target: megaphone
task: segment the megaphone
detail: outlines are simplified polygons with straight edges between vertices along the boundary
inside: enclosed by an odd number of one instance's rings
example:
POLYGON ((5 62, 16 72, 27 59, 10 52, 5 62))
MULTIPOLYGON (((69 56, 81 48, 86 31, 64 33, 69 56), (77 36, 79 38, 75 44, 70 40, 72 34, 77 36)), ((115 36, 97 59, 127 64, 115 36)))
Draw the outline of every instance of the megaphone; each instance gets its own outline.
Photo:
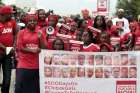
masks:
POLYGON ((54 34, 54 30, 55 31, 53 27, 52 26, 48 26, 46 30, 46 33, 50 35, 54 34))

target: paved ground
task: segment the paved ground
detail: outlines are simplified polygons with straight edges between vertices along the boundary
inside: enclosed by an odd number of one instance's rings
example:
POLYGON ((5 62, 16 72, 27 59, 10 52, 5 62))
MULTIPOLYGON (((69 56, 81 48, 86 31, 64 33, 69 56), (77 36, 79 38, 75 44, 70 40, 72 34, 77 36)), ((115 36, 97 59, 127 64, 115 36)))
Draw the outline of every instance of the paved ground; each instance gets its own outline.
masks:
MULTIPOLYGON (((12 77, 11 81, 10 92, 8 93, 14 93, 14 89, 15 81, 15 70, 16 69, 12 70, 12 74, 11 79, 12 77)), ((3 72, 0 72, 0 84, 2 80, 1 81, 2 77, 2 74, 1 73, 3 72)), ((1 93, 1 90, 0 92, 1 93)))

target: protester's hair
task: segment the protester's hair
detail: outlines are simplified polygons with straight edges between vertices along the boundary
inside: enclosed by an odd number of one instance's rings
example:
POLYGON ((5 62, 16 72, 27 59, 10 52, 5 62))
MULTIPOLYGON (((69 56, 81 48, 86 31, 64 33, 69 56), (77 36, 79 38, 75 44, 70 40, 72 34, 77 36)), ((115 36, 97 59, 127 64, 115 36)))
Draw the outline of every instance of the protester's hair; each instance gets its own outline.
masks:
POLYGON ((93 27, 98 28, 97 22, 97 18, 100 17, 101 17, 102 21, 103 21, 102 26, 103 30, 106 30, 106 24, 105 17, 100 15, 98 15, 97 17, 96 15, 94 22, 93 27))
POLYGON ((54 45, 58 39, 59 40, 60 40, 63 46, 62 50, 66 49, 65 48, 64 45, 64 41, 60 38, 58 37, 53 41, 52 45, 52 49, 54 49, 54 45))

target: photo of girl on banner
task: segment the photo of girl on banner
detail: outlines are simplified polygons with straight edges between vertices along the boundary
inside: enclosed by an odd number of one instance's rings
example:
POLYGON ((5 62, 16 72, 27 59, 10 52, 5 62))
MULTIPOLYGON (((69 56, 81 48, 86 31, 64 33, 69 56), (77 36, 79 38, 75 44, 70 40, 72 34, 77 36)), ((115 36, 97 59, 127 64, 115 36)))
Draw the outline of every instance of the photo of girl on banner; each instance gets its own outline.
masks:
POLYGON ((85 63, 85 55, 78 55, 78 65, 84 65, 85 63))
POLYGON ((130 67, 129 70, 129 78, 137 78, 137 68, 135 67, 130 67))
POLYGON ((52 57, 47 55, 44 57, 44 63, 48 65, 51 65, 52 63, 52 57))
POLYGON ((51 67, 45 67, 44 70, 45 77, 52 77, 53 75, 53 68, 51 67))
POLYGON ((112 70, 112 74, 113 78, 120 78, 120 67, 113 67, 112 70))
POLYGON ((54 67, 53 70, 53 77, 56 78, 61 78, 62 74, 61 72, 61 68, 59 67, 54 67))
POLYGON ((95 57, 95 61, 96 65, 103 65, 103 55, 96 55, 95 57))
POLYGON ((76 78, 77 76, 77 68, 75 67, 71 67, 69 73, 70 73, 69 77, 72 78, 76 78))
POLYGON ((113 55, 112 61, 113 59, 113 65, 115 66, 119 66, 120 64, 120 59, 121 61, 120 57, 121 59, 120 55, 113 55))
POLYGON ((83 67, 79 67, 77 68, 78 72, 77 70, 77 76, 81 78, 84 77, 85 77, 85 68, 83 67))
POLYGON ((78 56, 76 55, 69 55, 69 64, 72 65, 76 65, 78 60, 78 56))
POLYGON ((105 55, 104 58, 104 65, 112 65, 112 56, 110 55, 105 55))
POLYGON ((121 54, 121 65, 128 65, 128 54, 121 54))
POLYGON ((91 66, 95 65, 94 64, 94 55, 88 55, 86 61, 87 59, 87 64, 91 66))
POLYGON ((69 55, 65 54, 62 54, 60 58, 62 66, 63 65, 69 65, 69 55))
POLYGON ((136 56, 135 54, 130 54, 128 55, 129 61, 129 65, 137 65, 136 62, 137 61, 136 56))
POLYGON ((62 76, 62 78, 69 78, 69 68, 67 66, 66 68, 62 68, 61 70, 62 76))
POLYGON ((112 69, 108 67, 105 67, 104 70, 104 78, 111 78, 112 76, 112 69))
POLYGON ((103 68, 101 67, 96 67, 95 70, 95 77, 98 78, 103 78, 103 68))
POLYGON ((55 65, 61 65, 61 58, 60 60, 61 56, 62 55, 57 54, 53 54, 52 59, 52 64, 55 65))
POLYGON ((90 67, 86 68, 86 77, 89 78, 93 78, 94 76, 94 68, 93 67, 90 67))
POLYGON ((120 72, 121 79, 122 78, 128 78, 128 67, 121 67, 120 72))

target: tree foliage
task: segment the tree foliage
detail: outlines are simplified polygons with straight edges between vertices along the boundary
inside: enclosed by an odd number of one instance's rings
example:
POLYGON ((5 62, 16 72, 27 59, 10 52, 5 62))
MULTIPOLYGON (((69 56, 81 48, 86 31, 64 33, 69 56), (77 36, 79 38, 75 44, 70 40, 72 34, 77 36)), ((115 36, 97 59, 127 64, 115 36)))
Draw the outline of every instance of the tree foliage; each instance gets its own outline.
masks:
POLYGON ((121 8, 125 10, 125 16, 127 16, 131 15, 135 18, 137 18, 138 15, 140 15, 140 0, 118 0, 116 9, 117 9, 121 8))

